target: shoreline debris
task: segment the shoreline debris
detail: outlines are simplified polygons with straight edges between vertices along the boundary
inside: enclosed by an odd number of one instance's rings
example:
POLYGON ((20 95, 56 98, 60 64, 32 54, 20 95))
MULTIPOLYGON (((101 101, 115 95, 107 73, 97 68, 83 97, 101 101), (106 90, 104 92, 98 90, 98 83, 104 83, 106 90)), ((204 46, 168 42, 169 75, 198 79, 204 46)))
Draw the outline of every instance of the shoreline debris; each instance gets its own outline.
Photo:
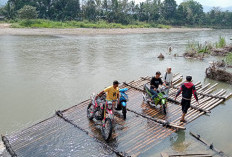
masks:
POLYGON ((164 59, 165 58, 163 54, 161 52, 160 55, 156 58, 164 59))
POLYGON ((232 73, 229 72, 224 69, 220 68, 222 65, 223 67, 223 65, 213 62, 207 69, 206 67, 205 73, 207 78, 214 79, 214 80, 226 82, 232 84, 232 73))

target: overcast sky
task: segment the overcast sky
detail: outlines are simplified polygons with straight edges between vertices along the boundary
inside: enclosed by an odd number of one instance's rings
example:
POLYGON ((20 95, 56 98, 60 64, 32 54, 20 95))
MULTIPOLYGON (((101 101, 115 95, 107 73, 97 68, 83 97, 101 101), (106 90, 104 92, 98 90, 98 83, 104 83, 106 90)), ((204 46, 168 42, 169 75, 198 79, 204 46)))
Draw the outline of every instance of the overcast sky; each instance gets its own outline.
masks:
MULTIPOLYGON (((232 5, 232 0, 194 0, 196 1, 203 5, 204 6, 219 7, 223 7, 223 8, 227 7, 231 7, 232 5)), ((138 3, 140 2, 144 2, 146 0, 136 0, 134 1, 138 3)), ((176 1, 178 5, 182 2, 184 1, 182 0, 176 0, 176 1)))
MULTIPOLYGON (((196 0, 196 1, 205 6, 215 6, 224 7, 228 7, 232 6, 232 0, 196 0)), ((184 1, 182 0, 177 0, 175 1, 179 4, 184 1)))

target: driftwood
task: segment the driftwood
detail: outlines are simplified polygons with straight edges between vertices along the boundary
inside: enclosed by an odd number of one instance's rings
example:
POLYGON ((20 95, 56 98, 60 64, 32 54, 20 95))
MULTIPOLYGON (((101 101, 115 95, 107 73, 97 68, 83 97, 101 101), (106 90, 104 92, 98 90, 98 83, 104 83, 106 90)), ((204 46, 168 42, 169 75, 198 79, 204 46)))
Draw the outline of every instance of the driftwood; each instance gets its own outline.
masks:
POLYGON ((198 140, 207 146, 212 150, 216 152, 220 155, 224 157, 228 157, 223 153, 225 152, 223 152, 220 150, 219 150, 213 146, 214 145, 209 143, 203 139, 202 138, 200 135, 192 133, 191 131, 190 134, 191 135, 198 140))
POLYGON ((187 52, 182 55, 186 58, 194 58, 198 59, 203 60, 203 59, 205 56, 205 54, 204 53, 192 52, 187 52))
POLYGON ((164 56, 161 52, 160 55, 156 58, 164 59, 164 56))
POLYGON ((225 70, 218 68, 216 64, 214 62, 210 67, 206 68, 205 74, 206 72, 206 77, 212 79, 225 82, 230 83, 232 83, 232 73, 228 72, 225 70))
POLYGON ((229 53, 232 52, 232 46, 226 46, 223 48, 216 48, 211 50, 211 55, 218 56, 225 56, 229 53))
POLYGON ((217 67, 225 67, 226 65, 226 63, 223 59, 222 61, 218 61, 215 63, 217 67))

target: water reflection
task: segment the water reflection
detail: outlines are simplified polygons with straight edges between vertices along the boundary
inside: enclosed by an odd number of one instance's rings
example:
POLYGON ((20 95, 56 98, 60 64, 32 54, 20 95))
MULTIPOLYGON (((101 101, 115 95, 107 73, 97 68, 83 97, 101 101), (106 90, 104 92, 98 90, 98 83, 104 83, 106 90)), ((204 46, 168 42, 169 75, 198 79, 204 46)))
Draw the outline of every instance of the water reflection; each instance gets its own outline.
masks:
POLYGON ((172 149, 176 151, 177 152, 185 152, 191 144, 192 143, 188 142, 185 141, 186 135, 185 136, 186 132, 182 130, 181 130, 179 131, 174 135, 176 136, 171 136, 170 139, 172 149))

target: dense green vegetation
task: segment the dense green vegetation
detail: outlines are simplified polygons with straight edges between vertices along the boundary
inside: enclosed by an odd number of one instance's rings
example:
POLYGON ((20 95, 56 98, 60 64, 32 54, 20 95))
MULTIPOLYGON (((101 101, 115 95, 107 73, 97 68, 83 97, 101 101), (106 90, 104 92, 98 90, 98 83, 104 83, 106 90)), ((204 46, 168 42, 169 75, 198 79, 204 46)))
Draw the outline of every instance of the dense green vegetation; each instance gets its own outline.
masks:
POLYGON ((220 36, 219 38, 219 42, 216 42, 215 45, 216 48, 222 48, 226 46, 226 42, 225 38, 220 36))
POLYGON ((219 48, 224 48, 226 46, 226 42, 225 38, 220 36, 218 40, 218 42, 213 43, 213 44, 209 42, 206 42, 202 44, 198 42, 188 42, 188 44, 186 48, 186 53, 205 53, 209 54, 213 51, 212 50, 216 48, 216 49, 219 48))
POLYGON ((26 27, 35 28, 155 28, 164 28, 169 29, 170 27, 171 26, 158 24, 153 23, 137 22, 132 24, 124 25, 123 25, 119 23, 109 23, 105 21, 102 20, 94 22, 90 22, 86 20, 82 21, 67 21, 63 22, 46 20, 42 19, 25 19, 27 20, 9 21, 12 23, 12 27, 15 28, 22 28, 26 27))
MULTIPOLYGON (((55 21, 70 21, 72 22, 65 22, 63 25, 70 27, 74 27, 70 23, 76 23, 73 25, 81 25, 86 24, 85 20, 90 21, 94 27, 99 27, 94 24, 113 23, 112 25, 116 25, 115 23, 123 25, 128 25, 139 26, 135 23, 143 22, 142 25, 149 25, 143 27, 156 27, 160 24, 167 25, 180 26, 203 27, 226 28, 232 28, 232 12, 223 12, 218 8, 213 8, 210 12, 206 13, 203 12, 203 8, 201 4, 193 0, 187 0, 178 5, 175 0, 147 0, 136 5, 134 1, 122 0, 90 0, 82 1, 81 5, 79 0, 8 0, 7 5, 0 9, 0 15, 4 15, 8 19, 34 19, 36 18, 55 21), (73 22, 73 21, 81 21, 79 22, 73 22)), ((38 20, 40 21, 29 21, 26 26, 35 26, 42 27, 42 25, 47 25, 46 27, 51 27, 54 23, 47 21, 38 20), (43 23, 48 22, 47 24, 43 23)), ((24 20, 19 23, 21 27, 25 26, 24 20)), ((90 27, 86 25, 82 27, 90 27)))
POLYGON ((210 49, 212 49, 212 47, 211 43, 204 42, 206 43, 202 44, 198 43, 200 42, 188 42, 187 48, 186 49, 186 53, 195 53, 193 54, 200 53, 210 53, 210 49))
POLYGON ((228 54, 225 59, 227 64, 231 65, 232 67, 232 52, 228 54))
POLYGON ((186 57, 190 57, 199 58, 204 57, 204 54, 209 54, 214 55, 225 56, 224 60, 225 60, 228 65, 232 65, 232 51, 231 53, 232 46, 231 44, 229 45, 226 44, 226 42, 225 38, 220 36, 218 42, 213 43, 213 44, 209 42, 205 42, 204 44, 198 43, 200 42, 189 42, 186 48, 186 53, 183 55, 186 57))

